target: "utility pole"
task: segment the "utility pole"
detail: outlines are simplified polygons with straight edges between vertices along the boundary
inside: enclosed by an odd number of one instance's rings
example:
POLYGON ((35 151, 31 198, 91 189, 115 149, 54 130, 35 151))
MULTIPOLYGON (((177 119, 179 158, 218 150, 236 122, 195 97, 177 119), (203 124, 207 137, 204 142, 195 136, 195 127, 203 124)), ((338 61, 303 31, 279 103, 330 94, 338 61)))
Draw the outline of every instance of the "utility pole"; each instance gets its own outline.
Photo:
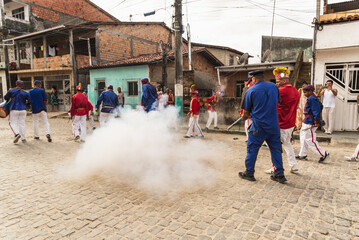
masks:
POLYGON ((181 118, 183 114, 183 68, 182 45, 182 35, 183 31, 182 22, 182 0, 175 0, 174 6, 175 8, 175 20, 174 24, 175 36, 175 75, 176 79, 175 90, 176 105, 179 109, 179 113, 181 118))
POLYGON ((274 0, 273 9, 272 21, 271 32, 270 49, 269 47, 270 51, 272 51, 273 34, 274 25, 275 9, 276 4, 276 0, 274 0))
POLYGON ((316 56, 316 46, 317 38, 318 24, 320 16, 320 0, 317 0, 316 3, 316 16, 314 19, 314 33, 312 47, 312 66, 311 73, 312 71, 311 77, 312 75, 311 82, 311 83, 314 87, 315 78, 315 74, 316 56))

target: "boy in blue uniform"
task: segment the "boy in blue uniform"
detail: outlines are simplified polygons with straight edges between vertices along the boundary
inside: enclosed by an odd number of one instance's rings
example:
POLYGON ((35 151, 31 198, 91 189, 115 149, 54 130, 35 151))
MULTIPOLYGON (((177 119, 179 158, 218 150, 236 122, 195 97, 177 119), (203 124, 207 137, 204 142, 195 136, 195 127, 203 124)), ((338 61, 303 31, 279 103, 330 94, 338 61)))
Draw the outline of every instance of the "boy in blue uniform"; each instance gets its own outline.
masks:
POLYGON ((6 94, 4 98, 6 101, 10 101, 11 98, 10 106, 9 123, 11 128, 15 136, 14 143, 17 143, 20 138, 21 138, 23 143, 26 143, 26 139, 25 135, 26 131, 26 127, 25 123, 26 117, 26 104, 30 101, 29 96, 29 94, 23 90, 22 89, 24 84, 23 81, 20 80, 16 81, 16 88, 12 89, 6 94), (18 127, 17 125, 19 125, 19 129, 18 127))
POLYGON ((259 150, 264 141, 266 141, 271 151, 272 162, 275 167, 275 171, 271 178, 273 180, 282 183, 287 182, 283 172, 282 155, 281 157, 282 149, 280 138, 280 134, 279 125, 277 117, 277 105, 279 101, 279 92, 277 87, 273 83, 265 82, 264 79, 264 71, 255 71, 249 73, 255 79, 255 85, 247 90, 243 106, 242 120, 244 121, 250 116, 253 121, 253 123, 249 131, 247 151, 247 156, 245 161, 246 165, 246 171, 243 172, 239 172, 239 177, 251 181, 255 181, 254 175, 256 158, 259 150))
POLYGON ((115 110, 119 105, 118 98, 116 94, 114 93, 112 84, 107 87, 107 91, 102 92, 99 98, 98 99, 96 106, 96 112, 98 112, 98 109, 102 102, 102 107, 100 115, 100 126, 102 127, 109 121, 115 117, 115 110))
POLYGON ((46 106, 47 98, 46 94, 44 89, 41 88, 42 84, 40 80, 35 80, 34 83, 34 88, 29 91, 29 95, 31 100, 32 106, 32 113, 34 129, 34 139, 38 140, 39 138, 39 118, 40 116, 44 124, 46 135, 48 142, 52 141, 50 134, 50 127, 48 122, 46 106))
POLYGON ((313 93, 315 88, 311 85, 307 85, 303 88, 303 92, 307 99, 304 111, 305 118, 302 124, 302 127, 300 131, 300 137, 301 149, 298 156, 295 157, 298 159, 307 159, 307 152, 308 146, 320 157, 319 162, 320 163, 322 162, 330 155, 320 147, 316 139, 316 130, 320 125, 320 120, 321 106, 317 98, 313 93))
POLYGON ((142 78, 141 81, 142 87, 142 91, 141 104, 146 112, 157 110, 157 92, 155 87, 149 83, 149 79, 147 78, 142 78))

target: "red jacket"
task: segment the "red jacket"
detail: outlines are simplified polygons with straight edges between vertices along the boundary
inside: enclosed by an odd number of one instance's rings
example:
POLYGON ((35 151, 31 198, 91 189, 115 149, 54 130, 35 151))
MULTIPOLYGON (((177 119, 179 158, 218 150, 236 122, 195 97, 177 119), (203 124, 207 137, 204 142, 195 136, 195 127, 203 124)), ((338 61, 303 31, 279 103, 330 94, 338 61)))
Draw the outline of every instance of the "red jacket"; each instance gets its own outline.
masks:
POLYGON ((70 112, 71 114, 71 118, 76 115, 81 116, 88 115, 88 112, 92 110, 93 108, 91 104, 85 95, 79 92, 73 96, 72 99, 72 103, 70 112))
POLYGON ((216 105, 219 101, 219 98, 215 95, 213 95, 207 99, 208 104, 207 106, 207 110, 212 111, 216 111, 216 105))
POLYGON ((296 118, 297 107, 299 102, 299 94, 297 89, 293 87, 290 83, 286 83, 286 84, 280 87, 279 88, 280 99, 280 103, 277 105, 279 125, 280 129, 287 129, 295 126, 296 118))
POLYGON ((200 107, 199 101, 198 100, 196 96, 192 97, 190 105, 190 111, 191 115, 199 115, 200 107))

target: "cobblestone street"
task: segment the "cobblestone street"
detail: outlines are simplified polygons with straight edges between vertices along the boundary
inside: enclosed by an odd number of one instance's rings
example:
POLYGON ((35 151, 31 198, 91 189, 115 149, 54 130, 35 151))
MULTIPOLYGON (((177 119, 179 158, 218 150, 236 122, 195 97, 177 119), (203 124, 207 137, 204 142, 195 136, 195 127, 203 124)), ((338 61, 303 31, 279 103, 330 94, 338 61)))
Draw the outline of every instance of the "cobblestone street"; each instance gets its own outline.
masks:
MULTIPOLYGON (((6 118, 0 121, 1 150, 0 173, 0 239, 202 239, 247 239, 359 239, 359 163, 345 161, 343 156, 352 154, 356 145, 339 145, 335 146, 321 143, 322 147, 331 154, 329 158, 324 164, 319 164, 315 155, 309 151, 308 161, 300 161, 298 175, 284 171, 289 182, 283 185, 273 181, 263 172, 271 166, 269 149, 264 148, 260 150, 256 166, 256 182, 249 182, 238 178, 238 171, 244 170, 244 160, 246 153, 245 137, 238 135, 207 133, 202 141, 216 140, 225 144, 225 149, 217 149, 223 153, 218 165, 218 177, 212 185, 194 191, 182 192, 172 197, 155 195, 117 181, 110 177, 99 176, 76 181, 70 181, 61 176, 59 169, 73 160, 77 150, 82 144, 72 140, 70 120, 62 119, 50 119, 53 142, 48 144, 43 134, 39 142, 33 139, 32 118, 27 116, 27 143, 12 144, 13 137, 6 118)), ((299 141, 295 142, 295 151, 297 155, 299 148, 299 141)), ((285 155, 283 159, 285 169, 289 168, 285 155)))

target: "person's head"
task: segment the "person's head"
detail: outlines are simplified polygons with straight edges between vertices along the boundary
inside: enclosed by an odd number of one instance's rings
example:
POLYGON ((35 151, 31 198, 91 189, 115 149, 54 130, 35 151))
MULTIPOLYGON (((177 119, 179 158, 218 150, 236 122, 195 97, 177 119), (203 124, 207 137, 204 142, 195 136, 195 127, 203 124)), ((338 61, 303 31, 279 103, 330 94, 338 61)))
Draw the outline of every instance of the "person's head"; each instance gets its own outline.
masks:
POLYGON ((122 91, 121 87, 118 87, 117 90, 118 93, 121 93, 122 91))
POLYGON ((24 82, 20 80, 17 80, 16 83, 16 87, 21 88, 23 88, 24 84, 24 82))
POLYGON ((252 77, 255 83, 259 82, 264 80, 264 71, 260 70, 254 70, 256 71, 249 72, 250 77, 252 77))
POLYGON ((145 77, 141 79, 141 84, 144 85, 149 83, 149 79, 146 77, 145 77))
POLYGON ((315 88, 311 85, 305 85, 307 86, 303 87, 303 92, 306 97, 308 97, 312 95, 313 95, 314 89, 315 88))
POLYGON ((165 92, 167 93, 165 94, 169 94, 170 90, 169 88, 166 88, 165 92))
POLYGON ((275 75, 276 80, 276 84, 279 88, 280 87, 289 82, 289 78, 290 72, 286 67, 278 67, 280 68, 275 68, 273 71, 274 76, 275 75))
POLYGON ((160 85, 157 86, 157 91, 162 91, 162 89, 160 85))
POLYGON ((302 88, 303 88, 307 85, 309 84, 305 81, 302 83, 302 88))
POLYGON ((37 88, 41 88, 42 85, 41 81, 37 80, 34 81, 34 86, 37 88))
POLYGON ((113 85, 108 85, 107 88, 108 91, 113 91, 114 87, 113 89, 113 85))
POLYGON ((83 86, 82 88, 81 83, 78 84, 80 85, 76 86, 76 91, 79 92, 83 92, 83 86))
POLYGON ((327 80, 326 85, 327 83, 327 87, 331 88, 333 85, 333 81, 331 80, 327 80))
POLYGON ((171 89, 169 89, 169 94, 173 94, 173 90, 171 89))

